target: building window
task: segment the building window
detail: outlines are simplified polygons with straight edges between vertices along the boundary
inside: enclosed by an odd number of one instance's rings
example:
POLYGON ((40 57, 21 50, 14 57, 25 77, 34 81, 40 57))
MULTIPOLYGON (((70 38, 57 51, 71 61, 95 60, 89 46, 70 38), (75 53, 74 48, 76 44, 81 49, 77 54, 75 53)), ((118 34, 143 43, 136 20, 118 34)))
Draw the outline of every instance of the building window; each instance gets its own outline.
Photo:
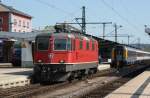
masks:
POLYGON ((29 22, 27 22, 27 28, 29 28, 29 22))
POLYGON ((0 32, 3 30, 1 26, 0 28, 0 32))
POLYGON ((21 26, 21 20, 19 20, 19 26, 21 26))
POLYGON ((14 19, 14 25, 17 25, 17 21, 18 20, 14 19))
POLYGON ((0 24, 1 26, 3 22, 3 18, 1 17, 0 17, 0 24))
POLYGON ((23 21, 23 25, 24 29, 26 26, 25 25, 25 21, 23 21))

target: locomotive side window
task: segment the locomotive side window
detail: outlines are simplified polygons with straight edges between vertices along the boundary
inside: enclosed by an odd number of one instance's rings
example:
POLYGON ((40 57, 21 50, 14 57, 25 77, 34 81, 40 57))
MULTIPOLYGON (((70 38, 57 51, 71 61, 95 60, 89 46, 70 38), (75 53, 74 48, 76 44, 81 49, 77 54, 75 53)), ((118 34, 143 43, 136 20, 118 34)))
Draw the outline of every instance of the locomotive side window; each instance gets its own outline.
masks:
POLYGON ((54 42, 54 50, 66 50, 67 48, 67 39, 55 39, 54 42))
POLYGON ((71 39, 68 39, 67 44, 67 50, 71 50, 72 49, 71 46, 71 39))
POLYGON ((93 40, 92 42, 92 50, 96 49, 95 48, 95 45, 93 40))
POLYGON ((83 41, 81 39, 79 43, 80 43, 80 49, 79 47, 80 51, 83 47, 83 41))
POLYGON ((72 50, 75 50, 76 46, 75 48, 75 40, 73 38, 72 43, 72 50))
POLYGON ((49 44, 49 38, 47 37, 40 37, 42 38, 37 38, 37 49, 40 50, 48 50, 49 44))
POLYGON ((89 41, 87 41, 86 44, 86 49, 89 50, 89 41))

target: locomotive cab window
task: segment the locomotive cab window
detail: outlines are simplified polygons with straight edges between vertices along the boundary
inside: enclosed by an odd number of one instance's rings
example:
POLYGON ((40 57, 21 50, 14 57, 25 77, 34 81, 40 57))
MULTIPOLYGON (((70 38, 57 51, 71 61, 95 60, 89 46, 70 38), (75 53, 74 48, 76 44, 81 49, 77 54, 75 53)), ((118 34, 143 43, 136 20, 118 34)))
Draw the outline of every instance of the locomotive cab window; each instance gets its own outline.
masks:
POLYGON ((42 38, 37 38, 37 49, 40 50, 48 50, 49 44, 49 37, 40 37, 42 38))

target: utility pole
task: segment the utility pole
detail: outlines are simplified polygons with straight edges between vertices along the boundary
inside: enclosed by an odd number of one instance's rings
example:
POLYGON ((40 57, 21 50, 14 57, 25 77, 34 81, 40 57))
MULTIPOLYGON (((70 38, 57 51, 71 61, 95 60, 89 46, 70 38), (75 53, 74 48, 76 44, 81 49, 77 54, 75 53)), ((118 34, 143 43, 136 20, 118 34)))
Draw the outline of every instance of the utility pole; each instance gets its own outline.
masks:
MULTIPOLYGON (((115 22, 114 26, 115 28, 115 41, 117 44, 117 32, 118 26, 115 22)), ((123 26, 119 25, 119 28, 123 26)))
POLYGON ((130 40, 130 36, 128 34, 128 46, 130 44, 129 41, 130 40))
POLYGON ((86 33, 86 21, 85 10, 85 6, 83 6, 82 9, 82 33, 86 33))
POLYGON ((81 33, 86 33, 86 25, 89 24, 103 24, 103 40, 105 37, 105 30, 106 24, 112 24, 112 22, 89 22, 87 23, 86 21, 86 17, 85 12, 86 14, 85 10, 85 6, 83 6, 82 9, 82 18, 75 18, 76 22, 77 23, 55 23, 58 24, 78 24, 81 28, 81 33), (81 22, 79 22, 80 19, 81 22))
POLYGON ((112 22, 104 22, 100 24, 103 24, 103 39, 105 39, 105 28, 106 24, 112 24, 112 22))
POLYGON ((140 45, 140 38, 136 39, 138 40, 138 44, 139 48, 141 48, 140 45))
POLYGON ((117 44, 117 27, 116 23, 114 24, 115 30, 115 41, 117 44))

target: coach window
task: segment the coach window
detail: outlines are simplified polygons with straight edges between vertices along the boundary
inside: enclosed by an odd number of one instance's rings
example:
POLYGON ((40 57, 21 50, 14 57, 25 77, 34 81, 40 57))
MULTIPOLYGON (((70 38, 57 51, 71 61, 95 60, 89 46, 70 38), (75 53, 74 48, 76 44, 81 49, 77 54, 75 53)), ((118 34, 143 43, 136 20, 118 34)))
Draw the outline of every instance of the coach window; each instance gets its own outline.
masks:
POLYGON ((80 45, 79 49, 81 50, 83 47, 83 42, 84 41, 80 40, 80 45))
POLYGON ((92 42, 92 50, 96 49, 95 48, 95 45, 93 40, 92 42))
POLYGON ((86 44, 86 49, 89 50, 89 41, 87 41, 86 44))
POLYGON ((66 46, 67 42, 67 39, 55 39, 54 42, 54 50, 66 50, 67 48, 66 49, 67 44, 66 46))

